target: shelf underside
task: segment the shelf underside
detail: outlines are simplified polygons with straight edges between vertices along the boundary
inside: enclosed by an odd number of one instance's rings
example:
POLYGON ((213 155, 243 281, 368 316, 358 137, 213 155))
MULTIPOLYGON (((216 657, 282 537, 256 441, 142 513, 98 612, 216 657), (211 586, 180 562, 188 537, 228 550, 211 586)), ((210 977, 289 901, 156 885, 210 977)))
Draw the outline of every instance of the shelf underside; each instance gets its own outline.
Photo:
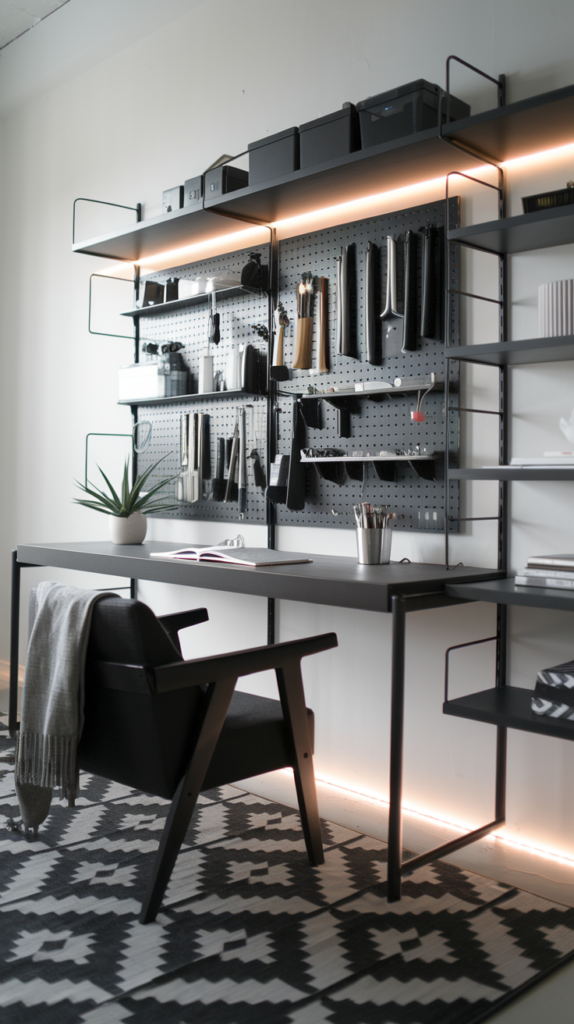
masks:
POLYGON ((519 341, 482 345, 462 346, 445 350, 448 358, 462 361, 495 366, 513 366, 574 360, 574 336, 562 336, 560 337, 538 338, 519 341))
POLYGON ((512 254, 568 244, 574 241, 574 205, 561 207, 483 223, 449 231, 448 236, 450 241, 464 243, 499 254, 512 254))
POLYGON ((534 691, 516 687, 503 687, 484 691, 443 703, 443 712, 448 715, 521 730, 557 738, 574 740, 574 722, 537 715, 531 709, 531 699, 534 691))
POLYGON ((569 592, 548 588, 515 586, 514 578, 504 578, 481 583, 472 583, 464 586, 454 583, 448 583, 445 589, 448 596, 466 600, 502 604, 533 607, 574 612, 574 592, 569 592))
POLYGON ((260 396, 261 392, 253 392, 242 390, 230 390, 228 391, 220 391, 154 398, 145 398, 129 400, 119 400, 118 405, 135 406, 157 406, 217 399, 224 398, 239 399, 247 397, 260 396))
POLYGON ((451 480, 488 480, 511 481, 574 481, 574 466, 526 467, 517 467, 469 468, 453 469, 449 472, 451 480))

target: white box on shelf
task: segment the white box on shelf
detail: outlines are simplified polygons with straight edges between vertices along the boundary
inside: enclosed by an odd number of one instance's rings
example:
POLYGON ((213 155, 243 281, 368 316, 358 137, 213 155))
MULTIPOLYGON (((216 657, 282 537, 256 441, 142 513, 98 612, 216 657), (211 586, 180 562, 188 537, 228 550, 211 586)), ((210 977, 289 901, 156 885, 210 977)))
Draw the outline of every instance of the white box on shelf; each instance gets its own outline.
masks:
POLYGON ((165 396, 165 374, 161 373, 159 363, 148 363, 134 364, 119 368, 119 401, 139 400, 149 398, 159 398, 165 396))

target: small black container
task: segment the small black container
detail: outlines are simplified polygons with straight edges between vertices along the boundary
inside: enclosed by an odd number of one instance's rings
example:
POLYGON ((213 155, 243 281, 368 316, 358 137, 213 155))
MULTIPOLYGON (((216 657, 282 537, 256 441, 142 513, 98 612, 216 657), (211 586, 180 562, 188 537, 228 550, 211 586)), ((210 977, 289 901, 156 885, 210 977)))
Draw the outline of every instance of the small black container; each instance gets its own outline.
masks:
MULTIPOLYGON (((362 147, 366 148, 409 135, 438 126, 438 109, 441 90, 438 86, 421 79, 366 99, 356 104, 359 113, 362 147)), ((453 121, 470 116, 470 106, 451 94, 450 99, 449 120, 453 121)), ((446 107, 447 103, 445 95, 442 106, 442 123, 446 123, 446 107)))
POLYGON ((294 127, 248 144, 249 158, 249 183, 253 184, 275 178, 299 169, 299 135, 298 128, 294 127))
POLYGON ((247 171, 227 165, 221 165, 206 172, 204 178, 204 187, 206 199, 211 199, 247 186, 249 182, 249 176, 247 171))
POLYGON ((574 183, 569 183, 566 188, 551 192, 548 192, 522 198, 523 212, 528 213, 574 204, 574 183))
POLYGON ((162 208, 164 214, 173 212, 182 208, 184 200, 183 192, 184 188, 183 186, 177 186, 162 192, 162 208))
POLYGON ((186 180, 184 186, 184 200, 183 204, 184 208, 189 208, 201 206, 203 195, 203 175, 200 175, 186 180))
POLYGON ((359 123, 356 108, 351 104, 345 104, 342 109, 299 126, 300 152, 300 167, 304 168, 330 160, 342 157, 361 148, 359 123))

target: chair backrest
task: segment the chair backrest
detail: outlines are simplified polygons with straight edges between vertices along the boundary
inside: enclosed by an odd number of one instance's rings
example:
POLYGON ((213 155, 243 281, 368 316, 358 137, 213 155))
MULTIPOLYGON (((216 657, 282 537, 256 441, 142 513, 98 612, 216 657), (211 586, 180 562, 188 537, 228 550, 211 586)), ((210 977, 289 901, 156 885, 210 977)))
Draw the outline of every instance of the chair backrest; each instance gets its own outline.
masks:
POLYGON ((86 661, 84 727, 78 749, 79 764, 82 769, 138 789, 171 799, 190 756, 199 726, 205 689, 200 686, 157 695, 149 681, 155 667, 181 660, 181 655, 152 611, 142 602, 109 597, 95 604, 86 661), (144 672, 134 671, 134 666, 140 666, 144 672))

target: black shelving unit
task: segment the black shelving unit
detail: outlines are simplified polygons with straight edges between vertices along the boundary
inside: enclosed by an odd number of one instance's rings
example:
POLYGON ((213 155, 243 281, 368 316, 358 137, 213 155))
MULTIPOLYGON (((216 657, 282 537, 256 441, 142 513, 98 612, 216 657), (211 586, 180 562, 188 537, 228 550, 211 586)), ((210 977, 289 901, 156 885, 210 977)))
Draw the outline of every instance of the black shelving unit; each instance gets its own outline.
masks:
MULTIPOLYGON (((506 255, 570 242, 574 236, 574 207, 509 218, 505 217, 502 161, 571 143, 574 108, 574 85, 512 104, 505 103, 503 75, 498 81, 484 75, 498 87, 498 107, 484 113, 295 172, 266 183, 251 185, 216 199, 204 199, 202 209, 182 211, 138 223, 124 230, 72 245, 74 251, 112 259, 134 261, 244 230, 247 225, 273 226, 275 222, 449 174, 471 172, 478 160, 494 163, 499 175, 498 220, 448 232, 445 305, 448 318, 453 289, 449 288, 450 255, 460 244, 492 253, 499 258, 499 336, 496 344, 465 347, 446 346, 445 367, 453 359, 496 366, 499 371, 499 456, 502 470, 451 469, 448 449, 444 458, 445 493, 448 497, 450 479, 491 479, 499 481, 498 517, 499 527, 497 572, 508 572, 508 485, 512 479, 574 479, 574 470, 558 467, 538 478, 533 470, 507 468, 507 368, 514 365, 574 358, 574 338, 506 342, 506 255)), ((497 686, 491 691, 445 703, 445 713, 490 722, 497 726, 495 819, 483 827, 401 865, 401 817, 405 612, 436 606, 417 591, 406 597, 398 592, 392 596, 393 644, 388 892, 390 901, 400 898, 401 874, 452 852, 499 827, 505 821, 506 727, 525 728, 527 713, 525 692, 506 686, 506 608, 509 603, 574 610, 574 594, 522 594, 510 579, 472 584, 456 584, 457 567, 448 566, 449 509, 447 497, 445 543, 446 598, 455 602, 488 600, 497 604, 497 686)), ((199 400, 210 396, 182 396, 152 400, 157 404, 199 400)), ((329 395, 331 402, 374 396, 361 392, 349 396, 329 395)), ((277 243, 272 234, 270 267, 277 266, 277 243)), ((553 725, 537 722, 537 731, 557 735, 553 725)), ((450 409, 448 372, 445 372, 445 407, 450 409)), ((269 385, 269 412, 275 399, 275 383, 269 385)), ((268 606, 269 636, 273 634, 273 608, 268 606)), ((277 298, 275 284, 270 291, 270 314, 277 298)), ((269 444, 273 444, 273 416, 269 416, 269 444)), ((130 311, 137 326, 143 311, 130 311)), ((354 221, 356 212, 348 206, 348 221, 354 221)), ((450 57, 447 62, 447 91, 449 74, 450 57)))
MULTIPOLYGON (((574 238, 574 205, 510 217, 505 217, 503 169, 498 165, 498 220, 466 227, 460 227, 447 231, 448 246, 461 245, 491 253, 499 259, 499 339, 498 343, 448 348, 446 354, 447 367, 450 360, 494 366, 499 372, 499 467, 446 468, 447 480, 491 480, 499 482, 498 516, 499 526, 498 565, 507 578, 469 585, 447 584, 446 593, 454 600, 485 601, 497 605, 497 636, 455 646, 464 647, 496 640, 496 664, 495 687, 451 700, 448 694, 449 649, 446 657, 444 714, 490 724, 497 727, 495 802, 495 821, 474 833, 476 839, 506 822, 506 739, 508 727, 561 739, 574 739, 574 723, 536 715, 531 709, 533 690, 507 685, 507 610, 510 605, 574 612, 574 591, 517 586, 509 574, 509 520, 508 487, 512 481, 574 481, 574 466, 526 467, 508 466, 508 436, 506 426, 509 404, 507 373, 512 366, 574 360, 574 340, 573 336, 506 341, 506 259, 508 255, 570 243, 574 238)), ((541 150, 572 143, 573 86, 463 121, 445 131, 445 138, 457 147, 467 147, 495 166, 511 158, 541 150)), ((467 413, 481 413, 487 410, 467 409, 467 413)))

